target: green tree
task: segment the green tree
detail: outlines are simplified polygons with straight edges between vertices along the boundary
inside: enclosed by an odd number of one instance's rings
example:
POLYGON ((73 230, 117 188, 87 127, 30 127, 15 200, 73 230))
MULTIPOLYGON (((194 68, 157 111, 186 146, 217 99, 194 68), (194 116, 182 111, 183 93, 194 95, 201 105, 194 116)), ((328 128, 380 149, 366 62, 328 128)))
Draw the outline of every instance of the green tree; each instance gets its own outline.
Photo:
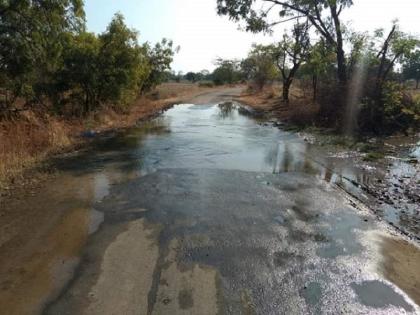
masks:
POLYGON ((406 57, 403 63, 402 74, 403 72, 403 78, 406 80, 415 80, 416 84, 416 89, 420 88, 419 87, 420 77, 420 50, 416 50, 410 54, 406 57))
MULTIPOLYGON (((376 92, 379 98, 382 92, 383 85, 388 77, 391 73, 396 63, 400 62, 410 55, 419 43, 418 39, 406 34, 399 30, 398 24, 394 23, 390 31, 384 40, 381 48, 377 54, 376 57, 378 61, 378 65, 376 79, 376 92)), ((375 34, 377 38, 383 38, 383 30, 377 30, 375 34)))
POLYGON ((302 24, 296 23, 293 28, 291 37, 285 32, 283 39, 275 48, 274 56, 282 78, 283 84, 283 92, 282 97, 285 102, 289 102, 289 91, 296 74, 302 63, 304 63, 307 58, 310 47, 310 42, 308 32, 308 23, 302 24))
POLYGON ((328 75, 333 71, 335 71, 334 63, 334 53, 330 47, 326 45, 325 41, 322 37, 318 42, 311 46, 308 52, 307 59, 304 65, 303 64, 300 71, 303 76, 309 76, 311 80, 312 84, 312 100, 316 102, 319 83, 321 76, 325 83, 329 79, 328 75))
POLYGON ((197 74, 193 72, 189 72, 185 74, 185 79, 194 83, 195 82, 198 80, 197 74))
POLYGON ((231 84, 237 82, 241 79, 240 70, 240 62, 237 60, 231 60, 218 58, 215 62, 217 66, 212 75, 213 81, 216 85, 231 84))
POLYGON ((138 44, 136 31, 130 29, 125 25, 123 16, 120 14, 116 14, 110 23, 106 31, 99 36, 100 46, 98 65, 100 69, 100 80, 98 88, 99 101, 116 105, 120 105, 124 106, 133 101, 138 94, 142 83, 149 76, 148 59, 146 54, 146 49, 138 44))
POLYGON ((399 30, 398 24, 394 23, 390 31, 386 34, 382 29, 375 31, 374 36, 370 40, 367 53, 368 58, 368 76, 364 88, 361 112, 359 116, 359 126, 364 130, 372 131, 376 133, 390 132, 398 129, 403 130, 407 128, 417 120, 418 115, 418 107, 412 99, 406 94, 402 85, 398 84, 397 80, 400 75, 395 70, 396 64, 400 64, 414 52, 419 43, 417 39, 399 30))
POLYGON ((276 67, 274 61, 273 54, 273 50, 271 45, 267 46, 254 44, 246 59, 242 60, 241 67, 242 71, 247 79, 254 81, 258 89, 262 89, 266 83, 275 79, 277 75, 276 67))
POLYGON ((71 114, 85 114, 94 109, 99 105, 99 88, 103 78, 101 78, 101 69, 99 63, 100 41, 94 34, 83 32, 73 37, 69 44, 64 57, 64 65, 62 70, 57 73, 57 84, 56 88, 59 95, 55 102, 58 111, 62 112, 68 103, 72 106, 71 114))
POLYGON ((10 92, 12 96, 9 100, 14 100, 19 97, 27 99, 27 103, 42 102, 42 96, 51 94, 51 89, 54 84, 52 78, 54 74, 62 65, 62 53, 69 34, 81 31, 84 27, 84 22, 83 0, 51 0, 47 1, 39 0, 28 1, 22 0, 5 0, 0 2, 0 58, 1 86, 10 92))
POLYGON ((148 61, 150 72, 141 89, 142 92, 147 91, 153 88, 157 85, 163 82, 165 77, 165 71, 169 70, 175 54, 180 51, 180 47, 174 47, 173 42, 170 40, 164 38, 161 42, 154 44, 156 45, 152 48, 148 42, 144 46, 146 53, 148 57, 148 61))
POLYGON ((201 80, 211 80, 211 74, 209 70, 204 69, 200 71, 201 80))
POLYGON ((268 0, 261 0, 262 4, 267 4, 267 7, 261 9, 260 1, 254 0, 217 0, 218 13, 222 15, 228 15, 235 21, 245 20, 247 30, 255 32, 271 30, 272 26, 288 21, 304 17, 308 19, 309 23, 315 27, 318 32, 326 41, 329 45, 333 46, 336 53, 337 71, 337 77, 342 86, 345 86, 347 82, 347 67, 344 47, 343 28, 340 16, 343 10, 353 4, 352 0, 268 0))

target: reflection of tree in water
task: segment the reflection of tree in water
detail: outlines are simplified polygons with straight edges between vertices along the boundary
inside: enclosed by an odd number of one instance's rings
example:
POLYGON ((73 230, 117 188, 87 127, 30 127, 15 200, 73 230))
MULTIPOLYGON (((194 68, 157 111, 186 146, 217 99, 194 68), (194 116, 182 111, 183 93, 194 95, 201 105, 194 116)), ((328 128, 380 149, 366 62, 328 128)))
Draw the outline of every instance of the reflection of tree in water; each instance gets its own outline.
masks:
POLYGON ((304 158, 304 160, 302 170, 303 171, 306 173, 311 174, 319 174, 320 170, 316 168, 313 164, 309 154, 307 154, 308 148, 307 144, 305 147, 304 158))
POLYGON ((80 175, 90 173, 99 169, 103 169, 111 166, 125 173, 143 169, 143 160, 142 151, 143 143, 148 135, 163 135, 170 132, 169 121, 163 117, 160 117, 143 123, 126 131, 106 134, 94 140, 88 149, 77 154, 64 158, 57 159, 55 163, 56 167, 63 171, 71 171, 80 175))
POLYGON ((233 112, 236 108, 236 106, 232 103, 234 102, 226 102, 218 104, 219 112, 219 117, 223 119, 230 118, 233 116, 233 112))
MULTIPOLYGON (((289 146, 286 142, 284 145, 284 146, 282 162, 282 167, 281 171, 286 172, 288 172, 292 170, 292 165, 294 160, 289 148, 289 146)), ((279 166, 280 168, 280 165, 279 166)), ((279 170, 280 172, 280 169, 279 170)))
POLYGON ((273 174, 276 173, 279 146, 278 143, 267 148, 265 152, 265 156, 264 159, 265 163, 273 168, 273 174))
POLYGON ((294 171, 298 171, 310 174, 317 174, 321 171, 314 164, 309 153, 309 147, 306 143, 302 145, 285 141, 279 143, 275 146, 270 147, 266 152, 265 161, 268 165, 272 165, 273 173, 288 172, 294 171))
POLYGON ((280 143, 276 146, 271 147, 266 153, 265 160, 269 165, 273 165, 273 173, 289 172, 293 163, 293 157, 289 149, 289 146, 287 142, 283 143, 280 143), (278 167, 278 172, 277 170, 278 167))
POLYGON ((329 183, 331 182, 333 175, 334 174, 332 170, 332 162, 329 160, 327 160, 327 164, 325 168, 324 180, 329 183))

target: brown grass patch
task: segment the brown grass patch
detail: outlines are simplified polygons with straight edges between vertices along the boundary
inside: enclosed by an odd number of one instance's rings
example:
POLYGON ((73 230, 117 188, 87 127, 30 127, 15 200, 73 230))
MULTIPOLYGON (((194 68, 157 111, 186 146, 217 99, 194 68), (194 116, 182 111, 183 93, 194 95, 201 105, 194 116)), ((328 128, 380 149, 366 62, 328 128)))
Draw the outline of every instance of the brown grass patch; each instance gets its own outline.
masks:
POLYGON ((286 104, 282 99, 282 88, 281 84, 273 84, 260 91, 256 91, 249 87, 237 100, 259 111, 266 112, 283 121, 288 121, 297 125, 308 125, 314 122, 319 112, 319 105, 313 102, 309 96, 300 88, 298 84, 292 85, 289 96, 290 100, 286 104))
POLYGON ((0 187, 11 181, 13 182, 16 178, 25 169, 33 166, 47 154, 53 151, 58 151, 72 144, 72 140, 69 136, 69 124, 48 116, 42 117, 27 110, 18 120, 0 122, 0 187))
POLYGON ((0 121, 0 188, 5 188, 23 176, 23 171, 36 165, 50 155, 67 150, 71 150, 74 145, 79 144, 82 140, 79 136, 83 130, 92 129, 99 132, 117 128, 126 128, 134 125, 138 120, 147 118, 175 104, 180 103, 203 92, 222 88, 224 87, 212 88, 200 87, 196 84, 180 83, 166 83, 157 87, 155 91, 139 98, 133 105, 123 112, 114 110, 109 108, 93 113, 89 117, 74 119, 61 119, 45 114, 28 111, 22 112, 19 117, 12 120, 0 121))

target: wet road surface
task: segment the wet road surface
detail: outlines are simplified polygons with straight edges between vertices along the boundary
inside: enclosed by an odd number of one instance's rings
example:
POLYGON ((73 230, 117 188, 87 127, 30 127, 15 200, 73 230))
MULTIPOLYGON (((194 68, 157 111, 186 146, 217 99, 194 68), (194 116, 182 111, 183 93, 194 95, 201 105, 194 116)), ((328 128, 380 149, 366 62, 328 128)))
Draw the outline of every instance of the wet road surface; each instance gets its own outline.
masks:
POLYGON ((371 211, 348 195, 341 187, 349 185, 349 178, 359 179, 364 174, 351 165, 331 162, 320 149, 303 141, 293 133, 285 132, 252 115, 252 111, 230 102, 239 89, 230 89, 225 92, 201 96, 184 105, 178 105, 156 118, 126 132, 100 139, 89 150, 70 155, 55 162, 62 173, 33 195, 9 203, 0 219, 2 224, 0 267, 0 306, 11 314, 123 314, 418 314, 420 301, 420 252, 416 244, 399 236, 385 224, 376 220, 371 211))

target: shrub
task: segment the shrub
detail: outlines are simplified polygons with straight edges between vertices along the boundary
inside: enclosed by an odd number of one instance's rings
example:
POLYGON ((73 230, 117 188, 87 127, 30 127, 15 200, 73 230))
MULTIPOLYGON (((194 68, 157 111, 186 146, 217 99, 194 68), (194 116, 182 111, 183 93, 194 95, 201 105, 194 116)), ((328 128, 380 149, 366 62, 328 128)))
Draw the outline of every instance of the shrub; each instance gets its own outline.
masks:
POLYGON ((215 86, 215 84, 211 82, 201 82, 197 85, 200 87, 202 87, 211 88, 215 86))

